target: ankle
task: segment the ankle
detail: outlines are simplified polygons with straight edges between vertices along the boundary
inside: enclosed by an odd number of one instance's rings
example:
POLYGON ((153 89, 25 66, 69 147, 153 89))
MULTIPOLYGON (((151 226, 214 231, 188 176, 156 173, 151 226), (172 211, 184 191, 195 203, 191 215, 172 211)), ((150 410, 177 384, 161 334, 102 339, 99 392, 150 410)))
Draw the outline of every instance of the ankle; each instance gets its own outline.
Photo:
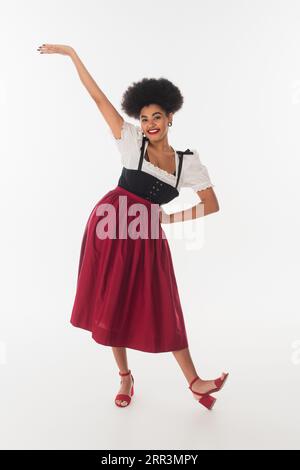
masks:
POLYGON ((194 380, 193 385, 202 383, 205 381, 198 375, 194 375, 190 378, 186 380, 188 380, 188 384, 190 384, 194 380))
POLYGON ((120 377, 122 382, 127 381, 131 381, 132 380, 131 375, 131 374, 127 376, 122 376, 120 377))

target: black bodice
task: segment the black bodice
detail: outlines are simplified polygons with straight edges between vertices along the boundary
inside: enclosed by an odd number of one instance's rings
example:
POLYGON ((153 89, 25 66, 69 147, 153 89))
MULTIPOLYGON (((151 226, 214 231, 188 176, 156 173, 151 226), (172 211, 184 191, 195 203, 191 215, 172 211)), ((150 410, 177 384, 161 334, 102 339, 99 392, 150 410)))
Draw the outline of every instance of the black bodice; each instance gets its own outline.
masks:
POLYGON ((188 149, 185 151, 176 151, 179 155, 179 161, 177 178, 175 187, 142 170, 142 166, 144 157, 144 153, 145 143, 148 138, 143 135, 143 140, 140 155, 138 169, 129 169, 125 167, 122 168, 122 172, 118 182, 118 185, 131 192, 152 202, 160 205, 168 203, 179 195, 179 192, 177 188, 181 173, 183 161, 183 154, 194 154, 188 149))

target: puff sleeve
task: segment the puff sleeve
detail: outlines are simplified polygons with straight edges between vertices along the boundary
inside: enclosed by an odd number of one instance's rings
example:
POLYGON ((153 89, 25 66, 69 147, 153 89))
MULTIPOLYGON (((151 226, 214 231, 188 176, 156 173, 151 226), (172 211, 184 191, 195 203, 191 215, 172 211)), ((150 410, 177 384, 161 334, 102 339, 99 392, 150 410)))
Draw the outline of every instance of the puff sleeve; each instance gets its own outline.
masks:
POLYGON ((206 166, 201 162, 199 154, 196 149, 192 149, 193 154, 185 154, 184 156, 182 182, 181 187, 189 187, 196 191, 202 190, 211 187, 215 186, 211 180, 206 166))
POLYGON ((142 136, 138 126, 135 125, 125 120, 124 121, 121 130, 121 138, 119 139, 115 138, 113 134, 111 133, 114 142, 115 142, 121 157, 122 164, 127 167, 129 167, 134 164, 139 153, 139 149, 141 145, 142 136))

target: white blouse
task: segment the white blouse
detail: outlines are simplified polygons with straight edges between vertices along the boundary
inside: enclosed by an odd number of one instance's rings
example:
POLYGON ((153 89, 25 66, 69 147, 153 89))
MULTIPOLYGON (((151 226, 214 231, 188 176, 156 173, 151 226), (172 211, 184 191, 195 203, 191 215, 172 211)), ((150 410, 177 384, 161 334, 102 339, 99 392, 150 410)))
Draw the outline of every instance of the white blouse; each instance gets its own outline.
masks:
MULTIPOLYGON (((121 155, 121 162, 124 167, 130 169, 137 169, 138 166, 143 136, 142 131, 140 127, 124 120, 121 131, 121 138, 117 139, 111 134, 121 155)), ((206 167, 200 160, 199 154, 196 149, 190 149, 194 154, 184 154, 181 174, 177 188, 178 192, 182 187, 189 187, 196 191, 202 190, 206 188, 215 186, 211 181, 206 167)), ((179 160, 178 152, 175 149, 176 176, 164 170, 144 159, 142 165, 141 170, 150 174, 175 187, 177 179, 179 160)), ((148 141, 146 140, 144 151, 144 156, 148 145, 148 141)))

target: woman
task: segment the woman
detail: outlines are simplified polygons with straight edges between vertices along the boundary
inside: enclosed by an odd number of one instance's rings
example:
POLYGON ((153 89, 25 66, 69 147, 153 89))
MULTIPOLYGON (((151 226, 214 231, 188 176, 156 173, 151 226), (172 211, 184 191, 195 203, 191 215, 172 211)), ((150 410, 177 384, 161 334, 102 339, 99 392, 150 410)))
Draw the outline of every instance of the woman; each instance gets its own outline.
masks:
POLYGON ((115 400, 116 405, 121 407, 128 406, 134 393, 134 379, 128 366, 126 347, 143 351, 156 353, 171 351, 185 376, 194 397, 209 410, 217 400, 210 394, 221 389, 228 375, 224 373, 217 380, 203 380, 198 375, 190 355, 184 320, 168 242, 160 222, 172 223, 190 218, 215 212, 220 209, 206 168, 201 162, 197 150, 176 151, 168 144, 168 128, 172 125, 174 113, 182 107, 183 98, 178 88, 167 79, 145 79, 129 87, 123 95, 122 108, 128 115, 140 121, 140 126, 136 126, 124 120, 95 82, 72 47, 64 45, 44 44, 37 49, 42 53, 57 53, 69 56, 75 65, 80 78, 111 130, 113 138, 120 153, 123 166, 118 185, 102 197, 93 208, 85 227, 80 253, 76 293, 70 322, 73 326, 89 330, 97 343, 111 346, 121 377, 121 386, 115 400), (197 193, 201 201, 193 209, 167 215, 160 206, 179 196, 180 187, 192 187, 197 193))

